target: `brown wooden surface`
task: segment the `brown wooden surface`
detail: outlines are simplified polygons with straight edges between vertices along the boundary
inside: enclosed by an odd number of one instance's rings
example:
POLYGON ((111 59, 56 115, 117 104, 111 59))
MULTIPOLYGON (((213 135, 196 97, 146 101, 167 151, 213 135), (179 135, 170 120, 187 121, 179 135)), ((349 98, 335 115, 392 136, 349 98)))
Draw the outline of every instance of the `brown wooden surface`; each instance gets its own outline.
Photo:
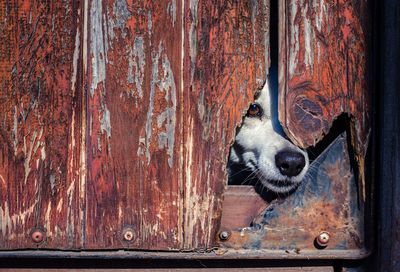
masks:
POLYGON ((221 225, 220 229, 221 231, 225 230, 229 231, 233 229, 249 227, 253 220, 263 212, 268 205, 268 204, 255 190, 253 186, 241 186, 228 186, 224 193, 223 211, 221 221, 221 225))
POLYGON ((280 88, 279 101, 280 119, 285 130, 290 138, 302 147, 313 146, 327 134, 334 120, 343 113, 347 113, 351 118, 352 142, 360 170, 361 190, 365 199, 364 172, 364 160, 368 145, 370 131, 369 102, 369 93, 367 83, 367 32, 367 0, 352 1, 348 0, 310 2, 306 1, 280 0, 280 69, 279 82, 280 88))
POLYGON ((235 128, 258 86, 265 80, 269 59, 267 1, 238 2, 224 1, 95 1, 76 2, 1 1, 0 26, 3 30, 0 51, 1 102, 0 195, 0 248, 4 250, 37 247, 55 249, 114 249, 119 248, 162 249, 201 249, 213 247, 220 219, 222 194, 226 179, 225 166, 230 144, 234 139, 235 128), (36 244, 29 238, 33 227, 39 227, 47 236, 44 243, 36 244), (126 229, 132 230, 133 240, 125 242, 123 235, 126 229))
POLYGON ((80 185, 78 175, 79 170, 80 116, 80 73, 78 61, 80 54, 80 18, 78 6, 69 2, 51 1, 0 1, 0 31, 1 35, 0 50, 0 102, 2 106, 0 113, 0 249, 35 247, 29 236, 31 229, 37 227, 45 229, 49 236, 46 242, 50 248, 77 248, 82 235, 78 189, 80 185))
POLYGON ((269 22, 268 1, 210 1, 203 0, 199 1, 189 1, 185 7, 186 20, 184 46, 186 54, 184 60, 185 73, 184 78, 184 89, 187 96, 183 107, 184 115, 184 139, 183 160, 185 191, 185 218, 184 222, 186 247, 191 248, 196 245, 208 248, 213 242, 220 223, 221 209, 221 194, 224 188, 226 178, 225 167, 229 149, 235 134, 235 127, 240 123, 242 114, 246 111, 256 89, 261 86, 266 77, 269 60, 268 22, 269 22))
POLYGON ((86 154, 87 158, 86 211, 86 231, 85 248, 117 248, 122 246, 135 248, 154 249, 181 248, 182 244, 182 225, 180 221, 183 214, 182 197, 183 193, 182 172, 180 158, 180 145, 183 141, 181 107, 182 93, 180 84, 181 80, 181 8, 179 2, 172 7, 167 1, 149 1, 129 3, 125 1, 98 1, 90 1, 88 13, 88 84, 87 143, 86 154), (122 240, 123 231, 128 228, 132 229, 134 234, 133 241, 127 242, 122 240), (176 13, 170 15, 171 9, 176 13))

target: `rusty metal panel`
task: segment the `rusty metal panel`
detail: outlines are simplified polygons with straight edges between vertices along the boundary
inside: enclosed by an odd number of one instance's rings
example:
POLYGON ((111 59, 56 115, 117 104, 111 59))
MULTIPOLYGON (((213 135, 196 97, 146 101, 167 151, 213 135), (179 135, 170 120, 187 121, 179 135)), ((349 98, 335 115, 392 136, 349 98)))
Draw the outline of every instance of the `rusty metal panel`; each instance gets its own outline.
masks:
POLYGON ((275 254, 280 252, 288 258, 295 256, 311 258, 321 255, 331 258, 338 256, 338 252, 347 251, 347 257, 358 258, 367 254, 369 250, 365 235, 364 216, 364 207, 363 202, 359 200, 357 190, 357 182, 351 166, 347 143, 346 134, 340 136, 311 164, 309 172, 299 187, 290 195, 273 200, 263 212, 255 218, 251 224, 237 228, 222 230, 229 232, 227 237, 220 236, 221 246, 229 250, 273 250, 275 254), (318 243, 318 236, 323 232, 328 233, 329 241, 325 244, 318 243))
POLYGON ((79 82, 80 74, 79 62, 80 42, 80 9, 75 3, 55 1, 0 1, 0 102, 2 106, 0 113, 0 249, 33 248, 42 245, 53 248, 77 248, 82 234, 81 221, 79 217, 80 203, 78 191, 80 185, 79 174, 80 116, 80 88, 79 82), (29 237, 34 228, 39 228, 36 243, 29 237), (47 232, 47 238, 40 240, 41 232, 47 232))
POLYGON ((280 119, 285 130, 289 137, 300 146, 305 147, 313 146, 327 134, 333 122, 340 114, 347 113, 351 119, 351 136, 360 172, 359 176, 362 196, 365 200, 364 161, 369 142, 370 128, 370 108, 369 93, 367 83, 368 18, 367 13, 368 1, 364 0, 352 1, 348 0, 328 1, 302 1, 280 0, 280 63, 279 74, 280 96, 279 101, 280 119))

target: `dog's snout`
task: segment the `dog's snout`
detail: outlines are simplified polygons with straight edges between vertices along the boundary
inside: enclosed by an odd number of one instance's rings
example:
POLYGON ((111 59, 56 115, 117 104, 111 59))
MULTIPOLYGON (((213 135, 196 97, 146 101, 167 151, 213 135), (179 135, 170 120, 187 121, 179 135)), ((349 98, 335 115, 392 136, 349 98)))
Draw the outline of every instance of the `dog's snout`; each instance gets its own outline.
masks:
POLYGON ((304 155, 298 152, 290 151, 282 151, 278 153, 277 153, 275 157, 275 162, 277 167, 283 176, 284 175, 290 177, 296 176, 302 171, 305 166, 305 159, 304 155))

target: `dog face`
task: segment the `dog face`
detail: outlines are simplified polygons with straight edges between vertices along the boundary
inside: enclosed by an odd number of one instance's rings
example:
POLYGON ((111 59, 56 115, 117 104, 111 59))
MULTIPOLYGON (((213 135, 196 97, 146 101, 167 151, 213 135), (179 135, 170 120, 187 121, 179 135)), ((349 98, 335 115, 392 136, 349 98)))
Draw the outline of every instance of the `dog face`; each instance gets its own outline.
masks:
MULTIPOLYGON (((234 144, 231 149, 229 161, 229 165, 235 164, 246 170, 249 170, 254 177, 258 178, 264 187, 276 193, 287 193, 293 190, 300 184, 308 169, 309 165, 309 161, 307 153, 294 145, 283 136, 283 132, 280 132, 275 122, 277 122, 277 114, 272 109, 272 104, 271 95, 267 82, 256 99, 249 109, 237 133, 234 144)), ((229 169, 230 176, 236 174, 229 169)))

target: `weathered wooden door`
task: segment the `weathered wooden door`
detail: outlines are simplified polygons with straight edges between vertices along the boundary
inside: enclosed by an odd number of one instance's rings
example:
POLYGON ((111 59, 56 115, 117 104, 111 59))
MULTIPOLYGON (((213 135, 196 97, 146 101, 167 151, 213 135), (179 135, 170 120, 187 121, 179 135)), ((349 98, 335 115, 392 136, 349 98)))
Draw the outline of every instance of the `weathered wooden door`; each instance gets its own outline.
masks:
MULTIPOLYGON (((324 174, 308 176, 315 188, 303 187, 303 194, 296 195, 270 213, 264 201, 263 227, 241 226, 221 235, 221 214, 229 210, 235 214, 237 202, 223 202, 223 193, 233 193, 226 185, 226 164, 230 146, 233 142, 236 128, 258 88, 266 81, 270 64, 269 0, 244 1, 178 0, 154 1, 111 0, 57 1, 15 1, 0 1, 0 103, 0 249, 4 251, 33 248, 73 250, 104 250, 119 249, 208 251, 217 246, 223 248, 215 256, 246 256, 285 258, 361 258, 369 253, 368 229, 364 228, 368 221, 371 191, 364 166, 370 130, 367 50, 367 1, 279 1, 279 39, 271 42, 279 44, 279 105, 280 121, 289 138, 304 149, 315 145, 325 137, 338 117, 348 114, 349 130, 338 138, 318 159, 325 166, 324 174), (331 246, 322 253, 313 243, 320 230, 328 230, 333 236, 331 246), (352 168, 351 159, 356 161, 358 173, 352 168), (311 196, 311 201, 304 201, 303 196, 311 196)), ((249 200, 251 194, 236 189, 242 202, 249 200)), ((258 207, 250 206, 250 210, 259 213, 258 207)))
POLYGON ((214 245, 221 212, 222 193, 226 182, 225 163, 236 126, 258 86, 265 80, 269 63, 268 1, 188 1, 182 0, 160 1, 22 1, 0 1, 0 102, 0 249, 5 250, 33 248, 64 249, 112 249, 119 248, 172 250, 210 248, 214 245))

